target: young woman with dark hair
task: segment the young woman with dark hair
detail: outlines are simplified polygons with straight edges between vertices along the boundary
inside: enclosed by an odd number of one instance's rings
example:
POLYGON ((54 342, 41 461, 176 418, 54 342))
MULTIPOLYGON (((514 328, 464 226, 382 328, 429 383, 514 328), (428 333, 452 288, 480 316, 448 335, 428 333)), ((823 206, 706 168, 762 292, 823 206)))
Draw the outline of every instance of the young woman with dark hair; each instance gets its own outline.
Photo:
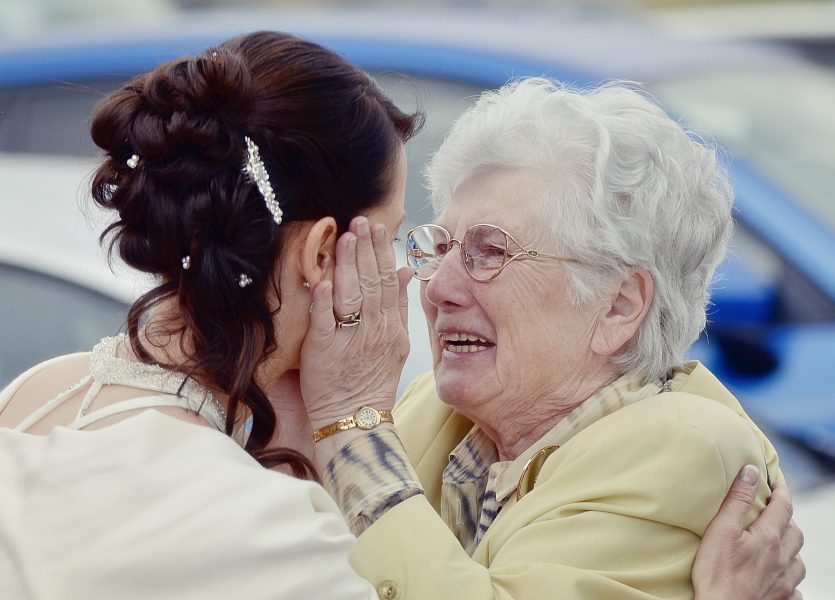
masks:
POLYGON ((106 230, 126 264, 157 277, 161 283, 135 303, 127 316, 131 352, 139 359, 185 372, 226 397, 225 432, 230 434, 251 414, 252 424, 245 448, 265 464, 287 463, 295 474, 312 473, 304 454, 275 447, 276 416, 262 386, 274 381, 279 359, 294 367, 306 327, 294 304, 311 304, 304 273, 287 264, 289 245, 307 235, 327 260, 329 247, 357 215, 392 209, 391 236, 402 221, 402 174, 399 169, 403 145, 421 125, 421 114, 403 114, 366 75, 329 50, 287 35, 264 32, 235 39, 196 57, 176 60, 136 79, 99 105, 92 124, 92 140, 111 157, 96 172, 92 194, 98 205, 115 210, 120 217, 106 230), (281 212, 281 227, 276 226, 260 192, 241 168, 245 137, 255 142, 281 212), (144 324, 142 319, 155 307, 167 308, 144 324), (132 155, 139 157, 135 168, 126 163, 132 155))
MULTIPOLYGON (((266 599, 399 597, 397 582, 377 582, 377 590, 351 570, 348 558, 355 541, 333 501, 318 483, 312 460, 351 440, 358 427, 391 427, 389 413, 372 408, 391 402, 408 348, 405 286, 412 272, 397 271, 391 242, 404 219, 405 143, 421 125, 421 114, 406 114, 393 105, 369 76, 325 48, 285 34, 260 32, 233 39, 197 56, 177 59, 138 77, 98 105, 91 134, 106 156, 91 185, 95 202, 117 216, 102 236, 128 265, 152 276, 157 284, 129 309, 126 334, 103 340, 92 352, 55 358, 24 373, 0 394, 0 582, 3 599, 262 598, 266 599), (306 414, 303 393, 322 398, 320 414, 306 414), (346 397, 366 406, 347 420, 340 412, 346 397)), ((422 491, 419 481, 409 478, 374 500, 379 513, 422 491)), ((743 545, 727 538, 726 526, 709 545, 713 557, 734 555, 743 545)), ((710 562, 702 562, 700 578, 716 577, 710 562)), ((774 565, 761 563, 748 575, 761 577, 774 565)))
MULTIPOLYGON (((380 262, 397 288, 392 241, 404 217, 405 143, 421 125, 421 115, 402 113, 366 74, 321 46, 282 33, 260 32, 228 41, 197 56, 176 59, 134 79, 96 107, 91 136, 106 155, 91 184, 94 202, 118 215, 102 237, 127 265, 152 276, 157 284, 129 308, 127 334, 103 340, 92 352, 57 358, 24 373, 0 395, 1 427, 0 460, 4 492, 21 503, 19 511, 4 502, 0 511, 0 596, 4 598, 230 598, 376 598, 375 589, 351 571, 347 557, 354 541, 330 497, 312 480, 312 429, 300 397, 298 371, 314 290, 320 282, 346 279, 335 271, 337 258, 349 251, 380 262), (296 478, 262 469, 256 461, 292 473, 296 478)), ((380 356, 401 366, 408 349, 407 333, 398 313, 399 289, 392 302, 398 316, 380 342, 380 356)), ((339 334, 347 338, 359 333, 346 315, 339 334)), ((364 307, 365 330, 377 332, 371 308, 364 307)))

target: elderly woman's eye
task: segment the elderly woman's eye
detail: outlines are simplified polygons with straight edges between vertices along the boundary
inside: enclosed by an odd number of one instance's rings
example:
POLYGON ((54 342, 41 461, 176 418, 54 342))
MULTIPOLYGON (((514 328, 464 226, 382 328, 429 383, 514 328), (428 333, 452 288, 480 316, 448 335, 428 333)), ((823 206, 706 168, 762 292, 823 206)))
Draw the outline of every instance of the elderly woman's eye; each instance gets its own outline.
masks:
POLYGON ((498 261, 500 262, 503 260, 506 253, 504 245, 481 244, 470 248, 469 249, 469 253, 473 258, 481 260, 488 260, 492 262, 498 261))

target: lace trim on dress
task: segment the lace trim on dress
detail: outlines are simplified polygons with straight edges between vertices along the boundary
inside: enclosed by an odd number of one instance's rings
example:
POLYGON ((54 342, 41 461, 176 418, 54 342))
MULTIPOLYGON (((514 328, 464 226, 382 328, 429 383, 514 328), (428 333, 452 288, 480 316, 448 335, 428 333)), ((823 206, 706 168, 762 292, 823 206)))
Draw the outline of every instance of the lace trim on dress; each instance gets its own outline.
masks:
MULTIPOLYGON (((116 353, 119 345, 129 339, 125 333, 116 336, 104 338, 93 349, 90 361, 90 372, 98 388, 103 385, 113 384, 161 392, 175 396, 185 401, 189 409, 202 415, 221 431, 225 430, 226 413, 224 408, 214 396, 212 392, 184 374, 155 365, 142 363, 118 357, 116 353)), ((79 416, 83 416, 87 411, 83 409, 79 416)), ((90 402, 84 402, 88 407, 90 402)))
MULTIPOLYGON (((105 338, 90 353, 88 373, 62 393, 43 404, 14 427, 14 431, 25 432, 63 404, 85 385, 90 384, 74 420, 64 426, 70 429, 83 429, 95 422, 121 413, 156 407, 178 407, 198 414, 219 431, 225 434, 226 424, 226 410, 210 390, 204 387, 183 373, 167 369, 160 366, 136 362, 118 357, 117 352, 119 345, 129 339, 126 334, 105 338), (104 385, 119 385, 157 393, 123 400, 93 410, 89 409, 104 385)), ((52 364, 71 357, 66 355, 37 365, 20 376, 7 388, 0 393, 0 410, 2 410, 19 387, 34 374, 52 364)), ((230 436, 241 446, 245 448, 251 424, 249 419, 230 436)))

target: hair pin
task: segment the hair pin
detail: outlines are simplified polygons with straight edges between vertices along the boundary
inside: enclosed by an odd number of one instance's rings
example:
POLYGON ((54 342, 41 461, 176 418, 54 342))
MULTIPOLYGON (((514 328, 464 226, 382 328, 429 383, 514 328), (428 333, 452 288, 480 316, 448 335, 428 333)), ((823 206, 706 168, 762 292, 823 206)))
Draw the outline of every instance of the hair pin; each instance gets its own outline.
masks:
POLYGON ((191 264, 191 259, 190 255, 185 255, 181 260, 183 270, 187 270, 190 268, 191 264))
POLYGON ((239 287, 244 288, 251 284, 252 283, 252 279, 244 273, 241 273, 239 277, 238 282, 239 287))
POLYGON ((139 156, 136 154, 132 154, 132 155, 126 162, 127 166, 131 169, 135 169, 138 165, 139 161, 139 156))
POLYGON ((255 183, 264 200, 267 207, 273 217, 276 224, 280 225, 282 221, 283 212, 279 205, 269 179, 269 175, 263 162, 260 156, 260 150, 256 143, 248 136, 244 136, 244 140, 246 144, 247 153, 243 168, 243 172, 247 174, 251 181, 255 183))

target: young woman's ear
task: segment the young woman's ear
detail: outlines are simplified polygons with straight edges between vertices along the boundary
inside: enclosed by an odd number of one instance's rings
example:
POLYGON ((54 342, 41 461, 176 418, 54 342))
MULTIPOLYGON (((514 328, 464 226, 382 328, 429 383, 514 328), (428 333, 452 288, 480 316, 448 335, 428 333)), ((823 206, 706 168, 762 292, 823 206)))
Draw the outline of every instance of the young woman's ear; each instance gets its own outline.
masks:
POLYGON ((337 237, 337 228, 336 221, 331 217, 324 217, 315 222, 304 237, 300 257, 300 264, 302 275, 312 288, 323 279, 332 279, 335 265, 335 256, 337 237))
POLYGON ((610 302, 600 312, 592 339, 592 350, 599 355, 612 356, 626 344, 637 332, 651 305, 654 292, 654 284, 651 275, 645 269, 636 269, 623 280, 610 298, 610 302))

